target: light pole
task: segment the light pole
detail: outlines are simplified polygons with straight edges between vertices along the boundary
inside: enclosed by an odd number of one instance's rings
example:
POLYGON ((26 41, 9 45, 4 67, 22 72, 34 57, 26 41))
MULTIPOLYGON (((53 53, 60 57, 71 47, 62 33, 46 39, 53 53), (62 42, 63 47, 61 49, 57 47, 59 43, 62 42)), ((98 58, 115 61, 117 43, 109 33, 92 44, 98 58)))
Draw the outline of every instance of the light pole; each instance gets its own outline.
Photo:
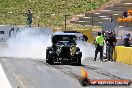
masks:
POLYGON ((38 20, 37 26, 40 27, 40 15, 36 17, 38 20))
POLYGON ((63 14, 65 21, 65 29, 66 31, 66 27, 67 23, 66 25, 67 17, 67 16, 71 16, 69 14, 65 14, 64 16, 63 14))
POLYGON ((93 23, 93 17, 92 15, 91 22, 91 23, 92 28, 94 24, 93 23))
MULTIPOLYGON (((10 17, 9 21, 10 19, 9 25, 13 24, 12 23, 11 24, 12 20, 10 17)), ((13 14, 13 12, 6 12, 9 14, 13 14)))

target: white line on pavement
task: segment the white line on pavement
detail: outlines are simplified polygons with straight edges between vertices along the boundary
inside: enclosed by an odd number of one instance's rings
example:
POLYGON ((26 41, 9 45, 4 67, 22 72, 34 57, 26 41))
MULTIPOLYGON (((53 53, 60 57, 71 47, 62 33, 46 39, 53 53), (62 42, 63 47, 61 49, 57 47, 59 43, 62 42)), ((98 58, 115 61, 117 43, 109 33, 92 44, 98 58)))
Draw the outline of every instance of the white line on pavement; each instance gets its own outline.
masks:
POLYGON ((12 87, 8 79, 7 78, 7 77, 3 69, 1 63, 0 66, 0 88, 12 88, 12 87))

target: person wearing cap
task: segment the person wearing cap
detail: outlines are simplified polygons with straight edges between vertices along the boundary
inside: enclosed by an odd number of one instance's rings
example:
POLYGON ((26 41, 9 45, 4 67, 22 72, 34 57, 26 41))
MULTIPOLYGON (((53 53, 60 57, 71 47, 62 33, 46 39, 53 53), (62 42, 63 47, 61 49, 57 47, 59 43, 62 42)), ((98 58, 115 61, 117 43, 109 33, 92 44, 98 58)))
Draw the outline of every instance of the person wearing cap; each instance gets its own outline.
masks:
POLYGON ((96 47, 95 51, 95 55, 94 60, 95 62, 97 57, 98 52, 100 52, 100 59, 102 62, 103 58, 103 49, 104 43, 104 39, 101 35, 101 32, 98 32, 95 42, 96 47))
POLYGON ((130 39, 130 34, 126 34, 126 35, 123 41, 123 46, 127 47, 131 47, 131 43, 129 37, 130 39))
POLYGON ((106 56, 109 61, 113 61, 113 57, 112 59, 113 55, 113 50, 115 46, 117 41, 116 38, 111 31, 109 32, 108 33, 108 37, 106 39, 106 47, 107 51, 106 49, 107 53, 106 51, 107 55, 106 53, 107 56, 106 56))

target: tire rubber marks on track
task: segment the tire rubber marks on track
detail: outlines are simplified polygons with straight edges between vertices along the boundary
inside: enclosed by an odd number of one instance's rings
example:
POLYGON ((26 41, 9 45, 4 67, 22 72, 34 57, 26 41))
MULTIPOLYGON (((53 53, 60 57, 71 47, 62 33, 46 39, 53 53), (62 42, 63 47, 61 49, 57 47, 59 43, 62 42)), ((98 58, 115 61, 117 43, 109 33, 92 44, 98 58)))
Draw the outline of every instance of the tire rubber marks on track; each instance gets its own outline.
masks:
MULTIPOLYGON (((80 76, 78 76, 78 75, 74 73, 70 70, 71 68, 67 66, 57 65, 50 65, 46 63, 44 62, 46 61, 40 60, 38 61, 36 61, 34 62, 39 63, 39 65, 42 64, 50 67, 53 69, 59 70, 61 72, 65 74, 74 78, 78 79, 80 76)), ((42 66, 43 65, 41 65, 41 66, 42 66)))
MULTIPOLYGON (((77 79, 81 77, 80 76, 74 73, 69 69, 71 68, 67 66, 55 65, 50 65, 46 63, 43 61, 39 61, 39 63, 41 63, 51 67, 52 68, 56 69, 64 73, 65 74, 66 74, 72 77, 77 79)), ((94 66, 87 65, 83 65, 84 68, 87 69, 92 70, 97 73, 101 75, 106 76, 112 79, 125 79, 123 78, 122 78, 118 76, 117 76, 105 71, 105 70, 102 69, 94 66)), ((37 60, 37 62, 38 62, 38 61, 37 60)))
POLYGON ((118 76, 112 74, 103 70, 103 69, 93 66, 86 65, 88 66, 84 66, 84 68, 88 69, 88 68, 92 70, 101 75, 107 76, 108 77, 112 79, 125 79, 118 76))

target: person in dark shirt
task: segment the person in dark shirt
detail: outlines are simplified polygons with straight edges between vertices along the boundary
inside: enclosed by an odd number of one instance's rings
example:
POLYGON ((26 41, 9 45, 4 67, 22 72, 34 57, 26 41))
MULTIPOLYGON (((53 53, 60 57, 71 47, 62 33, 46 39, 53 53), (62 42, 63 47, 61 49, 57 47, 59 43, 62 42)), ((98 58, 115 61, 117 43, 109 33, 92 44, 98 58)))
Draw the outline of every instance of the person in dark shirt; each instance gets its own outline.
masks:
POLYGON ((30 9, 29 9, 26 14, 27 14, 27 23, 29 26, 30 27, 31 27, 32 21, 32 13, 30 9))
POLYGON ((128 17, 128 13, 129 12, 125 11, 124 10, 123 17, 128 17))
POLYGON ((107 51, 106 49, 107 53, 106 51, 107 55, 106 53, 107 56, 106 56, 109 61, 112 61, 113 60, 112 56, 113 58, 113 50, 115 46, 117 41, 115 36, 113 35, 111 31, 108 33, 108 37, 106 39, 106 47, 107 51))
POLYGON ((127 47, 131 47, 130 38, 129 40, 130 34, 126 34, 126 35, 123 42, 123 46, 127 47))

